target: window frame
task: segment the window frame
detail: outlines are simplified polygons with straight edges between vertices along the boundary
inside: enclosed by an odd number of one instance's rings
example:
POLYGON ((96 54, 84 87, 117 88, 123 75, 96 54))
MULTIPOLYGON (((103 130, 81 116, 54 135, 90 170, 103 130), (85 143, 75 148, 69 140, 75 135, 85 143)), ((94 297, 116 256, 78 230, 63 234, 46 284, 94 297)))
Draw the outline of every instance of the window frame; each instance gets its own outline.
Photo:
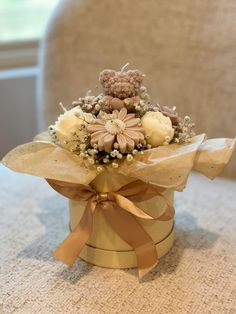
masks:
POLYGON ((40 39, 31 39, 33 40, 21 41, 15 41, 3 43, 0 43, 0 70, 10 69, 11 68, 28 67, 35 66, 38 62, 39 40, 40 39))

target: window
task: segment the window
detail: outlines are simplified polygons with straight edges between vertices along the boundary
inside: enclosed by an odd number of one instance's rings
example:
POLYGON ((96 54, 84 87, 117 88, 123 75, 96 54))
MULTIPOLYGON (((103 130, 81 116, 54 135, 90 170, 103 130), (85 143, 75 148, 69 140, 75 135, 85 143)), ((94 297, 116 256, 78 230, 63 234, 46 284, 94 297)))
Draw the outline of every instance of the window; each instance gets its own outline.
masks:
POLYGON ((43 32, 48 18, 57 1, 58 0, 0 0, 0 42, 3 43, 17 41, 23 41, 36 39, 40 38, 43 32))
POLYGON ((47 21, 58 0, 0 0, 0 68, 5 68, 31 65, 36 64, 38 47, 38 42, 44 32, 47 21))

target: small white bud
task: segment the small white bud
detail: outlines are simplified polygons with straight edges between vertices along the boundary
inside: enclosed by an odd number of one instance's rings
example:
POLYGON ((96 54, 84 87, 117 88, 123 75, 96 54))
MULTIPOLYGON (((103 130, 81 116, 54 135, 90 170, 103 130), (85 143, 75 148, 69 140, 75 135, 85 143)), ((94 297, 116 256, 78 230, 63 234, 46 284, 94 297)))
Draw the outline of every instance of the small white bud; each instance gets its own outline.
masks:
POLYGON ((113 162, 112 163, 112 167, 114 168, 118 168, 119 165, 117 164, 119 163, 113 162))
POLYGON ((90 164, 94 164, 95 162, 93 158, 89 158, 88 160, 90 164))
POLYGON ((132 161, 133 160, 133 156, 130 154, 128 154, 126 158, 127 158, 128 161, 132 161))
POLYGON ((105 169, 101 166, 98 166, 97 168, 97 172, 100 173, 105 169))

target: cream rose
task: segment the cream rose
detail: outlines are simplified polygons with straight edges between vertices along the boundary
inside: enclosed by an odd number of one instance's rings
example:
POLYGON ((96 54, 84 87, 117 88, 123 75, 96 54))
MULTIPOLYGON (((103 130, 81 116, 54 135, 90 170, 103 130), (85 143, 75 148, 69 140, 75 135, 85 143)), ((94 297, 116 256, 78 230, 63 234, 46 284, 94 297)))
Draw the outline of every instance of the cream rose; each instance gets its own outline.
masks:
POLYGON ((81 144, 84 145, 86 141, 87 135, 88 137, 87 125, 93 122, 93 114, 83 112, 80 108, 74 108, 67 111, 63 114, 59 116, 58 120, 56 122, 52 127, 55 133, 57 139, 61 146, 71 151, 77 150, 81 144))
POLYGON ((168 142, 168 143, 172 140, 174 135, 174 131, 170 118, 165 116, 160 112, 159 111, 153 112, 150 111, 145 113, 141 120, 142 126, 144 130, 147 142, 149 144, 153 147, 156 147, 164 144, 168 142))

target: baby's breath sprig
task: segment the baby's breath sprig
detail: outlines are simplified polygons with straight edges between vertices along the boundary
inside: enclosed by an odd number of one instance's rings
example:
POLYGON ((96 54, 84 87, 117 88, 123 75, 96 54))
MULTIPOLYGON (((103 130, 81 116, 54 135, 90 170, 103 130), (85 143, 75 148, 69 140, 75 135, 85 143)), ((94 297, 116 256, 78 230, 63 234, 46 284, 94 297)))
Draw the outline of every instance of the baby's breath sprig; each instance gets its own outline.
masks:
POLYGON ((121 160, 126 160, 130 162, 135 158, 133 157, 139 153, 143 154, 142 153, 147 149, 152 147, 146 143, 146 141, 143 142, 145 143, 136 145, 136 146, 132 151, 128 153, 124 153, 120 152, 118 143, 116 141, 113 145, 113 150, 109 153, 108 153, 104 151, 99 151, 98 149, 98 145, 94 143, 93 147, 87 147, 80 145, 80 147, 79 156, 84 160, 85 164, 92 165, 97 165, 97 172, 101 172, 104 170, 104 166, 108 166, 114 168, 118 168, 121 160))
POLYGON ((136 118, 137 117, 141 118, 149 109, 150 107, 150 97, 148 93, 147 94, 147 89, 145 86, 141 86, 139 92, 139 96, 138 96, 132 98, 128 98, 124 99, 124 102, 129 112, 132 112, 136 114, 136 118))
POLYGON ((75 107, 79 106, 83 111, 87 113, 91 113, 96 116, 97 116, 101 109, 101 104, 103 96, 103 94, 99 94, 98 96, 93 96, 89 94, 91 93, 86 93, 88 94, 84 97, 80 97, 77 101, 72 102, 72 106, 75 107))
POLYGON ((174 142, 182 144, 185 143, 190 143, 195 135, 194 129, 195 125, 196 124, 192 123, 191 119, 189 116, 185 116, 184 118, 179 121, 178 125, 174 126, 175 130, 174 142))
POLYGON ((58 140, 55 129, 54 129, 53 125, 50 125, 48 128, 48 132, 53 142, 53 143, 57 144, 58 142, 58 140))

